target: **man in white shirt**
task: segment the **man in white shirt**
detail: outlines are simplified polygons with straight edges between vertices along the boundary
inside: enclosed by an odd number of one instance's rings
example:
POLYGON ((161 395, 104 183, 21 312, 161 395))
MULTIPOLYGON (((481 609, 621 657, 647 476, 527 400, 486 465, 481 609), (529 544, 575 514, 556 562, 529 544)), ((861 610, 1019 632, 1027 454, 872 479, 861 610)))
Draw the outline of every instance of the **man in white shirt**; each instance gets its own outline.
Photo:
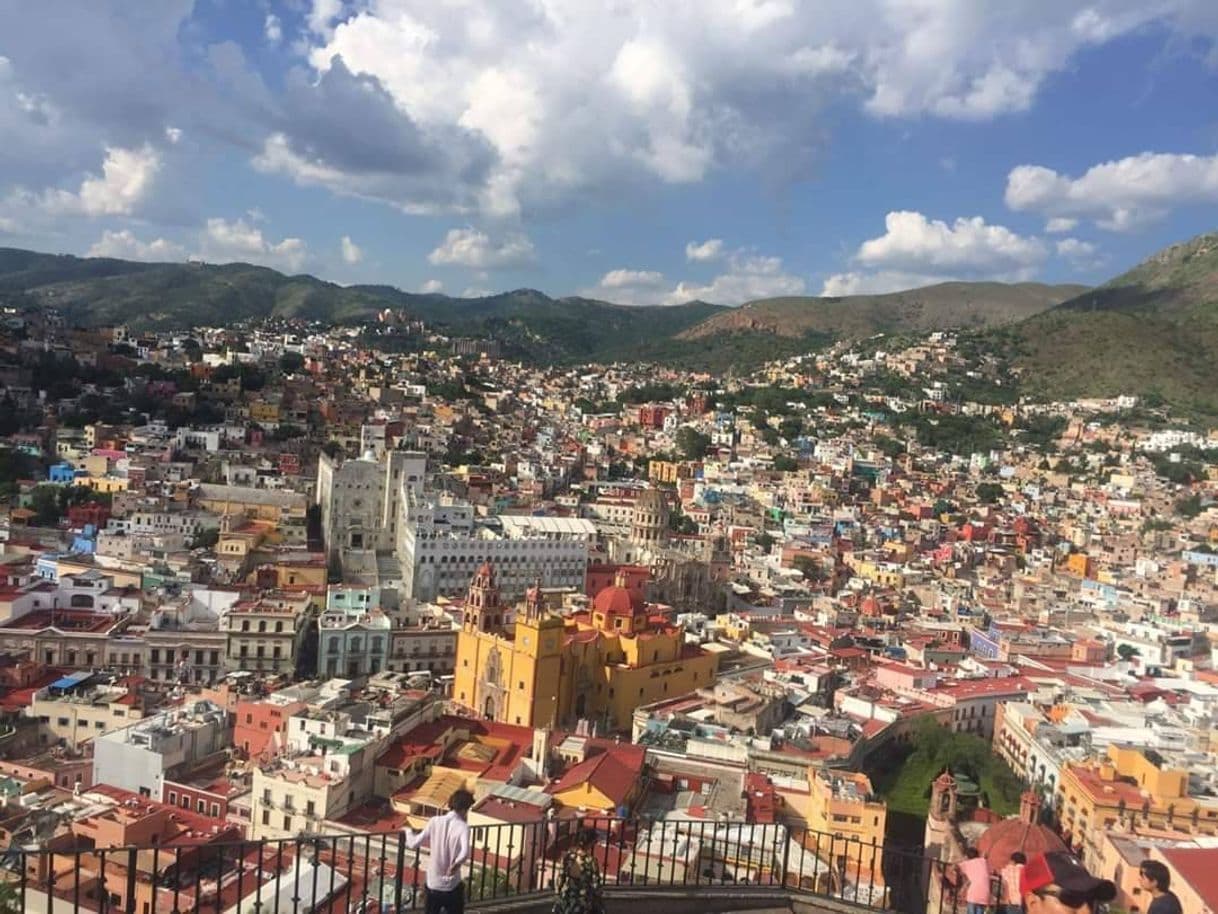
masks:
POLYGON ((417 832, 407 828, 404 837, 406 848, 415 849, 425 844, 430 850, 426 873, 426 893, 425 914, 464 914, 465 897, 460 872, 462 865, 469 859, 471 851, 470 829, 467 820, 468 812, 474 802, 473 794, 462 788, 454 792, 449 800, 449 813, 431 818, 423 829, 417 832))

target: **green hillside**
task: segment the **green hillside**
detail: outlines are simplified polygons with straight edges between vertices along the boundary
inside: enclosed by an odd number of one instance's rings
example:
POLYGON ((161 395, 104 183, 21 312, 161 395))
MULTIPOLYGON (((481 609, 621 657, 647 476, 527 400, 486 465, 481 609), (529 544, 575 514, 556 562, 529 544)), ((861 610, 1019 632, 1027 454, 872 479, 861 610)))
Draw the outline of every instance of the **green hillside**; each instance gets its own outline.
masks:
POLYGON ((832 298, 794 297, 760 300, 715 316, 681 334, 686 340, 737 332, 769 333, 779 337, 800 338, 813 334, 844 338, 862 338, 881 332, 924 332, 952 328, 997 326, 1022 320, 1084 292, 1086 287, 1077 285, 1046 285, 1037 283, 947 282, 911 290, 890 293, 832 298))
POLYGON ((1053 399, 1128 394, 1159 397, 1183 409, 1218 415, 1218 234, 1210 233, 1165 249, 1123 274, 1013 328, 1015 364, 1023 370, 1022 384, 1029 393, 1053 399))

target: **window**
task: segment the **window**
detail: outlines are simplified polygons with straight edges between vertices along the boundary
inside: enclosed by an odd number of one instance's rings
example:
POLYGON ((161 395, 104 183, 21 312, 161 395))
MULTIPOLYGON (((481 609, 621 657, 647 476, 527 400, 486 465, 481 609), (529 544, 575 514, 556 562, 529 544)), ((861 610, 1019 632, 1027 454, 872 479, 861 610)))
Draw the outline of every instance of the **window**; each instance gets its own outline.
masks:
POLYGON ((63 717, 57 719, 58 726, 65 727, 70 724, 70 719, 63 717))
POLYGON ((205 801, 200 798, 197 802, 197 812, 201 814, 205 813, 206 807, 205 801))
POLYGON ((276 633, 282 633, 284 624, 282 620, 277 620, 276 622, 275 629, 276 633))
POLYGON ((170 791, 168 795, 169 799, 168 801, 170 805, 176 805, 177 800, 176 799, 177 796, 176 791, 170 791))
POLYGON ((268 804, 272 802, 272 793, 269 788, 264 790, 263 797, 263 802, 268 804))
POLYGON ((270 814, 268 810, 263 810, 262 815, 262 825, 270 825, 270 814))
POLYGON ((290 831, 292 827, 292 819, 290 815, 285 815, 283 819, 283 829, 286 831, 290 831))
POLYGON ((315 814, 315 802, 312 800, 308 800, 306 804, 306 815, 312 818, 315 814))

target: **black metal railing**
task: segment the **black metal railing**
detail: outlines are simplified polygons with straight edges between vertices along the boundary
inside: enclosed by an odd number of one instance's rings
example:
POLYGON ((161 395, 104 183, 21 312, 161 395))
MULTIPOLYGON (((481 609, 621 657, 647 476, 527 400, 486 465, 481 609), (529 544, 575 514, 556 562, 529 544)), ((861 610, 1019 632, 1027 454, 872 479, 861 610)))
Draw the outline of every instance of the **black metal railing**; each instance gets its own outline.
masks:
MULTIPOLYGON (((756 824, 706 819, 656 820, 582 817, 472 826, 472 852, 463 872, 467 901, 474 904, 552 892, 562 862, 580 828, 593 828, 597 836, 592 851, 608 894, 625 887, 633 890, 726 887, 736 890, 775 889, 837 899, 869 910, 921 914, 948 914, 964 908, 953 866, 871 842, 772 823, 756 824)), ((429 850, 408 848, 400 833, 365 833, 254 840, 212 840, 196 835, 181 843, 128 847, 101 847, 84 831, 58 836, 35 850, 12 847, 0 853, 0 912, 84 912, 260 914, 398 914, 423 907, 429 850)))

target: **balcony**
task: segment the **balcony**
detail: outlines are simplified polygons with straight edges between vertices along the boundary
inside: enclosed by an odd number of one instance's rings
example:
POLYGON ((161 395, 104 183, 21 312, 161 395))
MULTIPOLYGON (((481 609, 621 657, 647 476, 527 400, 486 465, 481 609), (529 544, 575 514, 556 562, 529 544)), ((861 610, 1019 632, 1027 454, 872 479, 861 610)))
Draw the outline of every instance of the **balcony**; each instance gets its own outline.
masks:
MULTIPOLYGON (((8 888, 14 910, 29 912, 188 912, 222 911, 234 914, 329 912, 399 914, 423 909, 427 850, 408 850, 396 832, 298 836, 294 838, 238 841, 200 836, 197 844, 96 849, 71 842, 40 849, 8 849, 0 859, 0 901, 8 888)), ((601 872, 608 910, 636 909, 637 914, 733 914, 737 912, 808 914, 895 912, 899 914, 955 914, 965 908, 950 888, 939 862, 829 835, 772 824, 696 821, 651 822, 616 818, 584 818, 581 824, 598 832, 593 851, 601 872)), ((554 879, 581 819, 530 821, 473 827, 473 852, 463 874, 469 905, 488 911, 548 914, 552 908, 554 879)))

